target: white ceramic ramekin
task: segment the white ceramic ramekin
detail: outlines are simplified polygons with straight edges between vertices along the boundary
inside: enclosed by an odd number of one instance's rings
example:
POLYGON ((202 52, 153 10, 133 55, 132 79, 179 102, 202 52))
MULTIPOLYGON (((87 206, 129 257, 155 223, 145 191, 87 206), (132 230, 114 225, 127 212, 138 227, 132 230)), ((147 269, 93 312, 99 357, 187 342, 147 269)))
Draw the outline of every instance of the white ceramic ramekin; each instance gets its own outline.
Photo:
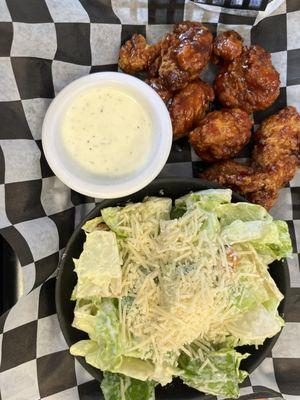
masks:
POLYGON ((116 198, 131 194, 141 189, 151 182, 161 171, 167 160, 172 145, 172 127, 168 111, 163 101, 153 89, 141 80, 126 74, 114 72, 102 72, 89 75, 76 80, 67 86, 55 97, 46 113, 42 130, 42 140, 44 153, 50 167, 60 180, 77 192, 96 198, 116 198), (143 168, 126 177, 110 179, 92 174, 70 161, 61 139, 61 125, 66 111, 70 104, 79 93, 92 87, 107 86, 115 86, 129 93, 147 109, 151 117, 153 129, 153 138, 150 156, 143 168))

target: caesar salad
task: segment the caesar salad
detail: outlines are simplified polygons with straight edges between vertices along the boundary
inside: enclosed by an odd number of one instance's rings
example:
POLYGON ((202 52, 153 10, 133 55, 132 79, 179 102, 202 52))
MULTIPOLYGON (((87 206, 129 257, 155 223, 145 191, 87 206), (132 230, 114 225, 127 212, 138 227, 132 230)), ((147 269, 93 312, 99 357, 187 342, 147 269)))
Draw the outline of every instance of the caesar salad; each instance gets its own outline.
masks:
POLYGON ((284 323, 278 312, 278 307, 283 297, 268 271, 268 263, 291 255, 292 249, 287 224, 283 221, 275 221, 262 206, 241 202, 231 203, 232 192, 228 189, 212 189, 188 194, 176 200, 173 207, 171 198, 147 197, 143 202, 102 209, 100 216, 85 223, 86 240, 80 258, 74 260, 78 281, 72 294, 72 300, 76 301, 72 326, 87 333, 88 339, 79 341, 70 348, 71 354, 85 357, 86 362, 104 372, 101 387, 106 400, 151 400, 155 398, 155 385, 167 385, 175 377, 180 377, 185 384, 202 392, 227 397, 239 397, 239 384, 247 377, 247 372, 240 369, 240 364, 249 354, 241 354, 237 348, 243 345, 259 345, 280 331, 284 323))

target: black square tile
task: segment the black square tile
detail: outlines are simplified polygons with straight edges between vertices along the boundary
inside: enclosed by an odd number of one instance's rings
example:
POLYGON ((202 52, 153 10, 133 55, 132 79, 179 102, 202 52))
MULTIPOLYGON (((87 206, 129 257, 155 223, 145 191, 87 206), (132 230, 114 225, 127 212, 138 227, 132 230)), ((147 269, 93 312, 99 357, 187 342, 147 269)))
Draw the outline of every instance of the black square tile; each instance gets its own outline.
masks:
POLYGON ((11 47, 12 43, 13 35, 13 26, 11 22, 0 22, 0 57, 6 57, 10 56, 11 47))
POLYGON ((70 388, 76 386, 76 381, 74 359, 70 354, 68 350, 50 354, 37 359, 37 370, 39 390, 41 398, 49 396, 56 393, 61 392, 70 388))
POLYGON ((15 251, 22 266, 28 265, 29 264, 33 262, 33 257, 29 247, 26 240, 25 239, 17 229, 13 226, 9 226, 2 229, 1 228, 1 233, 6 241, 7 241, 14 250, 15 251))
POLYGON ((74 205, 74 206, 79 205, 85 203, 92 203, 96 200, 94 198, 87 196, 81 194, 72 190, 71 191, 71 200, 74 205))
POLYGON ((290 190, 291 190, 292 204, 293 215, 293 219, 298 220, 300 219, 300 187, 291 187, 290 190))
POLYGON ((146 36, 146 29, 145 25, 122 25, 121 36, 121 44, 123 44, 132 37, 133 34, 141 34, 144 36, 146 36))
POLYGON ((291 239, 293 251, 293 253, 297 253, 297 245, 296 241, 295 228, 293 222, 294 221, 286 221, 289 229, 289 232, 291 239))
POLYGON ((4 183, 5 173, 5 161, 2 149, 0 146, 0 184, 3 184, 4 183))
POLYGON ((170 1, 156 0, 148 0, 148 24, 173 24, 181 22, 184 18, 184 8, 185 0, 174 0, 170 1))
MULTIPOLYGON (((284 318, 286 322, 292 322, 299 323, 300 307, 300 288, 289 288, 289 290, 287 298, 287 302, 285 311, 284 318)), ((298 260, 300 264, 300 255, 298 255, 298 260)))
POLYGON ((199 178, 199 174, 204 171, 204 170, 210 166, 210 164, 202 161, 193 161, 192 163, 193 177, 195 178, 199 178))
POLYGON ((300 84, 300 70, 299 66, 300 54, 300 49, 295 49, 297 50, 291 50, 287 51, 287 86, 296 85, 296 84, 300 84))
POLYGON ((1 313, 0 320, 0 335, 3 332, 5 321, 7 317, 10 310, 7 310, 7 311, 2 314, 1 313))
POLYGON ((54 222, 56 224, 59 235, 59 248, 61 249, 65 247, 68 241, 74 230, 75 210, 74 206, 73 207, 69 209, 49 216, 54 222))
POLYGON ((239 15, 235 14, 221 13, 220 12, 219 23, 225 24, 240 25, 248 25, 252 26, 254 23, 256 18, 252 16, 239 15))
POLYGON ((91 67, 90 74, 98 72, 108 71, 112 71, 117 72, 118 70, 118 65, 116 64, 110 64, 108 65, 96 65, 91 67))
POLYGON ((300 4, 299 0, 287 0, 286 3, 287 12, 291 12, 300 10, 300 4))
POLYGON ((42 185, 42 180, 32 180, 30 181, 26 181, 6 184, 5 187, 6 212, 7 216, 11 223, 15 224, 37 218, 43 217, 46 215, 40 201, 40 197, 42 185))
POLYGON ((59 253, 55 253, 51 255, 41 259, 35 262, 35 266, 36 272, 34 287, 37 287, 41 285, 56 269, 58 265, 59 257, 59 253))
POLYGON ((1 120, 0 129, 0 139, 32 139, 32 135, 27 122, 24 111, 21 101, 12 101, 10 102, 0 102, 0 122, 1 120))
POLYGON ((39 319, 45 317, 52 315, 56 313, 55 300, 55 278, 51 278, 45 282, 44 283, 41 288, 39 296, 39 302, 38 317, 39 319))
POLYGON ((55 57, 56 60, 84 65, 91 65, 90 33, 90 24, 86 23, 55 23, 57 38, 57 51, 55 57))
POLYGON ((79 398, 81 400, 85 400, 102 399, 102 394, 100 388, 99 382, 95 380, 94 380, 87 382, 78 386, 78 390, 79 398))
POLYGON ((6 0, 7 5, 11 15, 13 22, 36 23, 42 23, 53 22, 45 1, 46 0, 6 0))
POLYGON ((50 177, 55 175, 51 168, 50 167, 45 157, 42 145, 42 141, 40 140, 36 140, 36 142, 41 152, 41 156, 40 161, 41 170, 42 178, 45 178, 50 177))
POLYGON ((2 350, 2 359, 0 371, 4 371, 34 359, 36 356, 36 343, 37 325, 37 321, 33 321, 4 333, 3 335, 2 350))
POLYGON ((187 138, 186 137, 173 142, 170 154, 167 162, 186 162, 191 161, 191 152, 189 143, 187 138))
POLYGON ((118 24, 121 22, 114 12, 111 5, 111 0, 79 0, 82 5, 85 9, 89 16, 91 22, 99 23, 103 23, 118 24))
POLYGON ((20 94, 22 100, 42 97, 43 98, 54 98, 54 92, 51 68, 52 61, 44 59, 29 57, 12 57, 11 60, 12 66, 20 94))
POLYGON ((287 88, 283 87, 281 88, 280 89, 280 93, 278 97, 274 103, 271 106, 264 110, 260 111, 254 113, 254 123, 256 124, 260 124, 263 120, 277 112, 283 108, 287 106, 287 102, 286 89, 287 88))
POLYGON ((283 51, 287 49, 287 31, 286 14, 281 14, 275 16, 269 17, 262 20, 251 30, 251 43, 261 45, 266 51, 271 52, 276 52, 283 51))
POLYGON ((277 359, 273 359, 275 375, 277 384, 280 391, 281 392, 287 395, 292 395, 296 396, 300 398, 300 381, 299 377, 300 365, 300 358, 281 358, 277 359))

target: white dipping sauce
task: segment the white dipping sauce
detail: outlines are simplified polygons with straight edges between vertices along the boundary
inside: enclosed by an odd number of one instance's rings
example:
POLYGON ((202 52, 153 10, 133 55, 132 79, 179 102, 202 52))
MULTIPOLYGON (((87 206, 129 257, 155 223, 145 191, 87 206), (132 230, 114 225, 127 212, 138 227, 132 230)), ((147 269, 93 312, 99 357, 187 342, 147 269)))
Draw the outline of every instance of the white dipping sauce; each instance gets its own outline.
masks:
POLYGON ((70 157, 83 168, 92 173, 112 177, 119 177, 128 175, 137 170, 141 169, 146 162, 151 150, 152 127, 150 115, 132 96, 125 92, 112 87, 96 87, 85 91, 75 98, 68 108, 62 123, 62 138, 63 144, 70 157))

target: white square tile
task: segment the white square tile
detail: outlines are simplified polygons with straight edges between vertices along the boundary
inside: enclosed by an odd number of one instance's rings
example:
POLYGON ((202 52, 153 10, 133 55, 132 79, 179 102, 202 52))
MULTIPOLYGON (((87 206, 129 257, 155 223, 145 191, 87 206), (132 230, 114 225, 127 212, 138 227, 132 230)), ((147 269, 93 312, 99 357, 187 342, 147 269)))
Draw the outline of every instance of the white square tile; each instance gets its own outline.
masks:
POLYGON ((34 99, 22 100, 22 103, 26 118, 28 124, 32 135, 35 140, 40 140, 42 131, 42 125, 45 114, 51 102, 51 99, 45 98, 38 98, 34 99))
POLYGON ((78 386, 71 388, 47 397, 43 397, 43 400, 80 400, 77 387, 78 386))
POLYGON ((193 148, 192 146, 191 149, 191 160, 194 161, 200 161, 201 159, 196 153, 194 149, 193 148))
POLYGON ((290 188, 286 187, 288 188, 283 188, 279 190, 279 196, 274 206, 271 208, 270 213, 275 219, 290 220, 294 219, 293 218, 292 205, 292 201, 290 188))
POLYGON ((296 238, 297 252, 300 253, 300 220, 295 220, 293 221, 295 233, 296 238))
POLYGON ((294 177, 290 182, 290 186, 293 187, 300 187, 300 169, 298 169, 294 177))
POLYGON ((169 32, 173 29, 173 25, 159 24, 153 24, 151 25, 147 25, 146 28, 146 38, 148 42, 152 44, 157 42, 162 38, 165 33, 169 32))
POLYGON ((75 359, 75 366, 76 380, 78 385, 80 385, 90 381, 94 379, 93 376, 88 373, 86 369, 83 368, 79 362, 75 359))
POLYGON ((272 356, 275 358, 300 358, 300 345, 299 347, 300 339, 300 324, 298 323, 287 322, 282 331, 279 337, 272 350, 272 356))
POLYGON ((201 4, 196 4, 190 1, 185 3, 184 12, 184 20, 190 20, 202 22, 217 23, 218 23, 219 19, 219 14, 218 10, 221 10, 217 7, 212 8, 213 11, 209 11, 208 9, 202 8, 201 4))
POLYGON ((97 65, 116 64, 118 61, 119 52, 121 41, 121 32, 122 26, 117 24, 103 24, 91 23, 91 43, 92 65, 97 65))
POLYGON ((292 288, 293 287, 300 288, 300 269, 298 257, 298 254, 293 254, 293 258, 289 259, 287 259, 288 266, 290 278, 290 283, 292 288))
POLYGON ((73 0, 63 0, 65 1, 57 0, 47 0, 47 6, 52 17, 55 23, 60 22, 74 22, 79 23, 86 22, 90 22, 89 17, 86 11, 79 1, 74 2, 73 0))
POLYGON ((292 86, 288 86, 286 90, 287 90, 287 105, 290 106, 290 105, 296 107, 299 112, 300 110, 300 85, 294 85, 292 86))
POLYGON ((32 263, 22 267, 23 283, 24 295, 25 295, 31 291, 34 285, 36 276, 36 271, 34 263, 32 263))
POLYGON ((40 399, 38 383, 37 378, 37 369, 36 360, 32 360, 7 371, 1 372, 0 377, 0 383, 2 399, 5 400, 38 400, 40 399))
POLYGON ((56 225, 51 219, 47 217, 40 218, 20 223, 15 225, 15 227, 23 236, 27 242, 30 248, 32 254, 35 261, 48 256, 58 251, 59 249, 59 237, 56 225))
POLYGON ((276 0, 274 3, 274 1, 270 3, 269 4, 267 8, 268 11, 268 8, 274 6, 274 12, 273 10, 271 14, 272 16, 276 15, 285 14, 286 12, 286 1, 280 0, 276 0), (278 7, 278 3, 283 3, 281 4, 278 7))
POLYGON ((25 296, 22 296, 9 312, 4 325, 4 332, 6 332, 17 327, 33 321, 38 318, 38 308, 40 288, 35 288, 32 292, 25 296))
POLYGON ((60 61, 54 60, 52 63, 52 71, 54 90, 56 95, 68 84, 74 80, 90 73, 90 66, 83 66, 81 65, 68 63, 60 61))
POLYGON ((2 148, 5 160, 5 183, 24 181, 37 179, 41 179, 41 171, 40 162, 41 152, 34 140, 20 139, 15 140, 0 140, 0 144, 2 148))
POLYGON ((8 22, 12 21, 11 16, 7 7, 6 2, 5 0, 0 0, 0 22, 8 22))
POLYGON ((71 199, 71 190, 64 184, 55 176, 51 176, 53 177, 43 178, 42 183, 41 202, 45 211, 47 215, 49 215, 63 211, 73 206, 71 199))
POLYGON ((300 37, 299 23, 300 19, 300 11, 293 11, 295 12, 288 13, 287 16, 287 49, 290 50, 295 49, 299 49, 300 37))
POLYGON ((139 25, 143 24, 147 25, 148 21, 148 0, 137 0, 133 2, 129 0, 112 0, 111 2, 112 8, 115 14, 120 20, 121 24, 134 25, 139 25))
POLYGON ((285 87, 286 85, 287 65, 287 53, 286 51, 282 51, 282 52, 271 53, 271 59, 273 64, 275 68, 279 73, 280 75, 281 87, 285 87))
POLYGON ((13 24, 14 33, 11 51, 11 56, 26 57, 33 57, 49 59, 53 59, 57 48, 57 42, 55 26, 53 23, 32 24, 15 22, 13 24))
POLYGON ((251 386, 248 387, 240 388, 240 396, 244 396, 249 394, 253 394, 253 390, 251 386))
POLYGON ((259 366, 259 367, 254 370, 250 376, 250 379, 252 386, 263 386, 273 390, 279 393, 279 389, 275 379, 273 362, 272 358, 266 358, 259 366))
POLYGON ((5 227, 11 225, 11 224, 7 217, 5 207, 5 187, 4 185, 0 185, 0 205, 1 203, 0 210, 0 229, 5 227))
POLYGON ((20 100, 20 97, 19 92, 16 83, 11 63, 9 58, 2 57, 1 59, 0 57, 0 101, 13 101, 20 100))
POLYGON ((59 324, 58 319, 56 314, 50 316, 42 318, 38 320, 37 337, 37 358, 41 357, 45 355, 57 352, 68 349, 68 345, 63 337, 59 324))

